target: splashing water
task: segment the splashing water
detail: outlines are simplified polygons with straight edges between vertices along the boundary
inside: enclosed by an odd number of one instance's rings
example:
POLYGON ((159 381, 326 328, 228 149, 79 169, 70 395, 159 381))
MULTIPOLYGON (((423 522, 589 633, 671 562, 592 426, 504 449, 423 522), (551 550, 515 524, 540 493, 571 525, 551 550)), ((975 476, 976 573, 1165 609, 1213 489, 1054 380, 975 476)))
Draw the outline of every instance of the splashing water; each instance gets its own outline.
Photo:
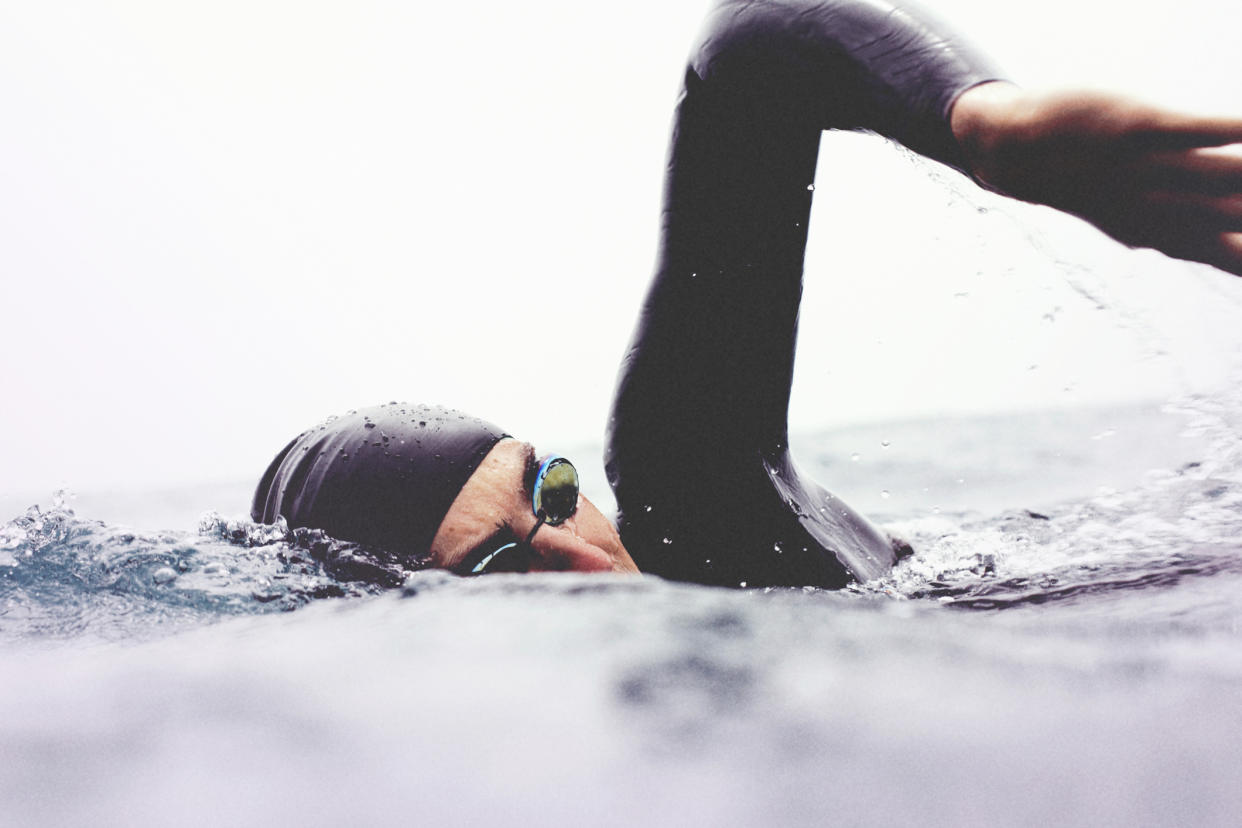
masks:
POLYGON ((212 511, 203 515, 196 532, 143 533, 78 517, 67 503, 67 492, 57 492, 49 509, 33 506, 0 529, 0 634, 7 638, 83 636, 106 639, 123 639, 202 623, 222 617, 295 609, 315 599, 368 596, 399 585, 426 562, 401 560, 383 551, 331 539, 319 530, 289 529, 281 519, 275 526, 227 519, 212 511))

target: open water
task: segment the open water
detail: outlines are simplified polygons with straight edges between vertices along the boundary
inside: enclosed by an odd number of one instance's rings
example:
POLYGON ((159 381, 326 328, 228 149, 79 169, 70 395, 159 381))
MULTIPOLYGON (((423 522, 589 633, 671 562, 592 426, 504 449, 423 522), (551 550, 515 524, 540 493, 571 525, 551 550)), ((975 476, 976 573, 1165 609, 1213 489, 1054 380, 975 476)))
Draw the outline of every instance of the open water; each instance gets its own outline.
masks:
MULTIPOLYGON (((579 826, 1016 825, 1239 826, 1242 817, 1242 335, 1242 289, 1217 274, 1163 272, 1151 280, 1073 255, 1030 256, 1025 219, 1010 226, 990 201, 918 194, 881 168, 826 154, 819 169, 851 196, 817 202, 803 319, 832 306, 840 315, 803 326, 802 367, 818 352, 832 358, 828 392, 879 374, 866 350, 877 319, 927 383, 905 374, 868 391, 918 402, 932 384, 1019 389, 1045 373, 1056 380, 1011 405, 1051 400, 1070 371, 1044 370, 1053 359, 1088 362, 1123 330, 1199 392, 1139 405, 891 423, 795 436, 798 460, 835 492, 911 542, 917 552, 886 579, 839 592, 706 589, 654 580, 560 575, 459 579, 433 571, 409 573, 342 543, 242 521, 253 481, 118 493, 0 493, 0 826, 428 825, 579 826), (913 232, 947 225, 932 208, 995 222, 972 239, 948 233, 937 247, 913 232), (857 340, 816 348, 813 338, 848 326, 861 319, 857 340), (815 269, 867 275, 845 283, 815 269), (951 336, 981 318, 985 330, 951 336), (998 360, 967 363, 995 347, 998 360)), ((252 388, 253 325, 239 307, 270 313, 311 284, 333 285, 343 274, 435 272, 493 228, 494 265, 511 282, 510 259, 538 263, 528 281, 549 296, 580 296, 583 260, 619 277, 646 266, 647 236, 615 217, 663 152, 666 108, 645 126, 640 102, 665 93, 699 10, 663 3, 618 20, 589 22, 573 10, 505 6, 501 26, 479 26, 476 6, 410 5, 411 19, 304 4, 293 18, 271 4, 204 4, 201 20, 177 17, 185 3, 109 12, 107 4, 10 4, 5 137, 12 139, 5 328, 15 330, 5 388, 14 411, 35 392, 66 405, 105 408, 114 392, 166 407, 163 393, 74 370, 72 352, 132 328, 90 365, 148 357, 178 337, 243 348, 231 371, 171 346, 168 367, 191 379, 179 400, 222 395, 239 405, 265 405, 252 393, 229 393, 235 376, 252 388), (417 107, 385 105, 450 65, 454 83, 422 84, 417 107), (608 195, 609 215, 582 209, 587 189, 608 195), (455 129, 427 130, 426 113, 445 112, 455 129), (463 187, 462 168, 499 157, 463 187), (411 226, 440 228, 407 250, 411 226), (506 123, 545 123, 496 135, 497 112, 506 123), (179 284, 215 286, 173 297, 168 274, 179 284), (492 55, 473 76, 460 56, 492 55), (419 191, 435 216, 405 203, 419 191), (613 38, 579 35, 631 25, 613 38)), ((1003 7, 957 10, 1021 79, 1116 81, 1209 111, 1233 101, 1229 7, 1197 3, 1144 10, 1046 4, 1015 27, 1003 7)), ((597 476, 599 448, 556 446, 597 476)), ((1126 391, 1141 373, 1120 356, 1111 388, 1126 391)), ((396 339, 403 354, 447 334, 396 339)), ((509 309, 474 329, 507 330, 509 309)), ((609 500, 598 475, 587 493, 609 500)))
MULTIPOLYGON (((144 508, 122 498, 57 495, 11 515, 0 533, 0 819, 11 825, 417 824, 590 825, 964 824, 1233 825, 1242 813, 1242 439, 1242 400, 1224 392, 1169 404, 893 424, 840 430, 794 441, 804 465, 914 545, 917 553, 886 579, 844 591, 711 589, 640 578, 551 575, 461 579, 436 571, 413 572, 324 537, 188 509, 195 502, 243 514, 250 484, 146 496, 144 508)), ((606 500, 600 478, 587 485, 606 500)))

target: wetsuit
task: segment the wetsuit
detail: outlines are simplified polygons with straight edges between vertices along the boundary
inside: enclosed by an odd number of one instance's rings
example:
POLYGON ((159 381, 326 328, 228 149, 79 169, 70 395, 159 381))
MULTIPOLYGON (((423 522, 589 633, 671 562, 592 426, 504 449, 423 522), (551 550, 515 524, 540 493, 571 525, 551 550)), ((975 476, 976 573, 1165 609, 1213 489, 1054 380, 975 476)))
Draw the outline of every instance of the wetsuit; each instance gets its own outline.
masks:
POLYGON ((787 420, 804 256, 820 135, 824 129, 868 129, 961 170, 965 162, 947 124, 950 106, 965 89, 999 76, 991 66, 925 13, 906 4, 865 0, 722 0, 712 9, 685 73, 668 159, 658 265, 621 369, 608 434, 606 468, 620 508, 619 525, 624 543, 640 569, 674 579, 713 584, 838 586, 884 573, 896 559, 893 544, 865 520, 797 470, 788 451, 787 420))

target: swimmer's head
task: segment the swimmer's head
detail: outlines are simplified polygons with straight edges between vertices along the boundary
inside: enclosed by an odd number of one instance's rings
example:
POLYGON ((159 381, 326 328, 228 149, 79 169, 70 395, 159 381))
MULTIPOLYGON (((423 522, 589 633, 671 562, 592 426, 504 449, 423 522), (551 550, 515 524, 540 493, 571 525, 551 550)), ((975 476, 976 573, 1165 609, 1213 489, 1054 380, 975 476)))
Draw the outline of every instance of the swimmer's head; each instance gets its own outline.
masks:
POLYGON ((437 530, 459 492, 489 452, 507 434, 491 423, 440 406, 392 404, 348 412, 300 434, 272 463, 255 493, 251 516, 257 521, 271 522, 282 515, 291 527, 315 527, 338 539, 374 546, 407 556, 425 558, 437 530))
POLYGON ((455 571, 509 543, 517 544, 503 557, 507 570, 637 570, 612 526, 585 497, 557 526, 542 522, 532 502, 539 465, 532 446, 512 439, 499 427, 464 413, 441 407, 392 403, 335 417, 297 437, 273 460, 257 489, 251 512, 254 520, 269 523, 282 515, 291 527, 317 528, 338 539, 378 547, 408 558, 455 571))

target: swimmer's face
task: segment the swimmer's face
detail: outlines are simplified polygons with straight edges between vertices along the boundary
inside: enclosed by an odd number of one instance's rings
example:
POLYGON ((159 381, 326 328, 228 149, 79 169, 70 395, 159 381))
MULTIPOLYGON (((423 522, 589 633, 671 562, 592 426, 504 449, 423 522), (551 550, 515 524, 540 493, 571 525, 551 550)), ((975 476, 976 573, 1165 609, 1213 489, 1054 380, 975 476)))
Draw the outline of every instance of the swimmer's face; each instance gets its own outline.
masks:
MULTIPOLYGON (((531 445, 511 439, 504 439, 495 446, 475 471, 452 504, 432 542, 431 556, 435 566, 453 570, 481 546, 492 552, 509 542, 525 540, 538 521, 531 508, 530 467, 536 455, 531 445)), ((529 571, 605 571, 637 573, 638 569, 623 546, 614 526, 584 496, 579 496, 578 507, 574 515, 555 527, 544 523, 531 541, 529 571)))

